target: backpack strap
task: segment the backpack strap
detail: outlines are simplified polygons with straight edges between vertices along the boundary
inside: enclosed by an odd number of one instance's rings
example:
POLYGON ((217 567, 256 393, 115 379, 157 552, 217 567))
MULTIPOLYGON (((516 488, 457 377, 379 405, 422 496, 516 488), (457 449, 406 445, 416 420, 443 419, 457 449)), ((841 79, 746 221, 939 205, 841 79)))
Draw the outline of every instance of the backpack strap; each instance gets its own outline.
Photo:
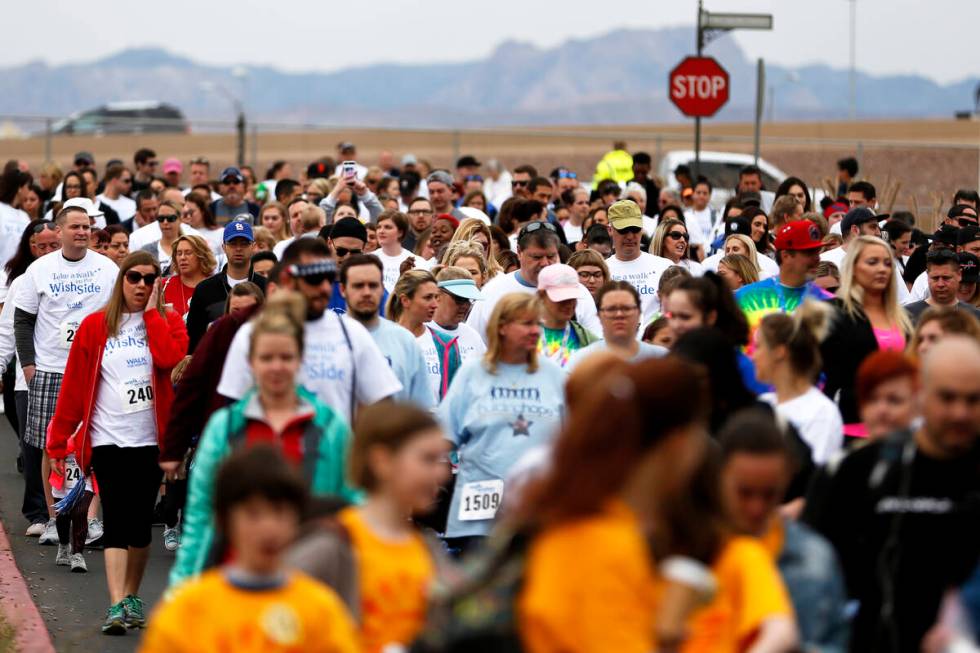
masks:
POLYGON ((339 314, 335 313, 340 324, 341 329, 347 345, 351 360, 351 386, 349 408, 349 422, 353 425, 356 403, 356 389, 357 385, 356 378, 356 360, 350 336, 343 317, 339 314))
POLYGON ((316 473, 316 468, 319 458, 318 454, 323 435, 323 430, 316 424, 315 419, 310 419, 305 426, 303 433, 303 472, 310 487, 312 488, 316 473))

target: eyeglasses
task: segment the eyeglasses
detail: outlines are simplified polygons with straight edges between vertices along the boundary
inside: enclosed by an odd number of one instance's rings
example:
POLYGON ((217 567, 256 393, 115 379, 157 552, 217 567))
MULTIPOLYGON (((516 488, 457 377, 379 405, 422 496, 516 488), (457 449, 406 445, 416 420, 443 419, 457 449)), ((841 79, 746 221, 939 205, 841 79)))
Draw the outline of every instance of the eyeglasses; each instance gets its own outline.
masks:
POLYGON ((529 183, 529 181, 525 180, 515 180, 511 182, 511 184, 513 188, 522 187, 527 187, 529 183))
POLYGON ((159 276, 157 273, 139 274, 141 273, 131 270, 125 273, 124 277, 126 281, 132 285, 138 285, 142 281, 147 286, 153 286, 159 276))
POLYGON ((36 235, 41 233, 45 230, 55 231, 57 230, 57 226, 54 222, 50 221, 44 221, 37 224, 32 228, 32 234, 36 235))
POLYGON ((682 239, 688 242, 689 238, 689 234, 684 232, 676 231, 671 231, 666 234, 669 238, 678 239, 682 239))
POLYGON ((434 211, 423 209, 415 209, 413 210, 409 210, 408 213, 410 215, 422 216, 423 215, 432 215, 434 211))
POLYGON ((158 223, 169 222, 167 223, 172 223, 176 222, 179 218, 179 216, 175 214, 171 215, 158 215, 156 219, 158 223))
POLYGON ((478 182, 483 182, 484 180, 482 176, 480 175, 468 175, 464 177, 464 181, 469 182, 473 181, 478 182))
POLYGON ((336 279, 336 264, 331 260, 324 260, 315 263, 303 264, 295 264, 288 267, 287 270, 291 276, 302 279, 306 284, 317 286, 322 284, 326 281, 333 283, 336 279))
POLYGON ((335 247, 335 252, 337 256, 341 257, 345 257, 349 255, 357 255, 362 253, 364 249, 353 249, 337 246, 339 247, 335 247))
POLYGON ((597 310, 604 315, 614 316, 617 315, 630 315, 635 311, 639 310, 639 307, 635 305, 620 305, 616 306, 604 307, 597 310))
POLYGON ((558 233, 556 227, 548 222, 537 221, 526 224, 521 230, 519 236, 532 233, 542 229, 548 230, 554 233, 558 233))
POLYGON ((601 280, 604 276, 603 272, 599 271, 594 272, 590 272, 582 270, 578 270, 578 276, 581 280, 585 281, 592 280, 601 280))

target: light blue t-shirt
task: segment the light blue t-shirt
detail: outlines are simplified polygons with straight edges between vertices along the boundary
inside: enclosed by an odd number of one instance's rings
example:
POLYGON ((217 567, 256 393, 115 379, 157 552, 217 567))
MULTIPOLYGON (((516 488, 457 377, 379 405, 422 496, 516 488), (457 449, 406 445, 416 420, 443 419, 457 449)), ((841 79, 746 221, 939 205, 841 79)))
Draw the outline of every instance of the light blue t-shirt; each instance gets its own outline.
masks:
POLYGON ((377 326, 368 330, 381 352, 388 362, 392 370, 402 385, 402 390, 391 397, 397 401, 412 402, 427 410, 433 408, 435 403, 429 383, 425 360, 413 334, 405 328, 381 317, 377 326))
MULTIPOLYGON (((608 349, 605 340, 599 340, 573 353, 563 370, 569 374, 581 361, 596 352, 608 349)), ((629 360, 634 363, 649 358, 656 358, 665 356, 668 352, 666 348, 641 341, 638 341, 639 347, 637 353, 629 360)))
POLYGON ((538 356, 538 371, 529 374, 526 365, 498 364, 496 374, 489 373, 480 359, 464 362, 437 411, 448 437, 457 447, 458 473, 447 522, 446 537, 455 537, 487 535, 494 522, 493 517, 507 490, 503 484, 514 464, 528 451, 552 440, 558 433, 564 414, 564 373, 554 362, 538 356))

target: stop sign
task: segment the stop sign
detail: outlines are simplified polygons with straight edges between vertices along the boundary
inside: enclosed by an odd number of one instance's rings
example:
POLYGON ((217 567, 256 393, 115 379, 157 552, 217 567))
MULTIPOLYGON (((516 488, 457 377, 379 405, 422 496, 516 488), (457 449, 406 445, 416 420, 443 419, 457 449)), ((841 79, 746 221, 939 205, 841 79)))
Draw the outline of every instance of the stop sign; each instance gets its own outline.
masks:
POLYGON ((710 57, 687 57, 671 71, 669 78, 669 95, 671 100, 687 117, 711 117, 729 100, 729 75, 716 60, 710 57))

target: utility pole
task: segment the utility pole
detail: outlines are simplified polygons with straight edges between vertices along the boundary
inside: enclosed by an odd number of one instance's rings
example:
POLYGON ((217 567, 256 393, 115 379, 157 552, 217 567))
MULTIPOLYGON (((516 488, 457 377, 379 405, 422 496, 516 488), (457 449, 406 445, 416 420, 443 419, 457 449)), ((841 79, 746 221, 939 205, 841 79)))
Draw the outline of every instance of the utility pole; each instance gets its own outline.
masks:
MULTIPOLYGON (((700 174, 701 129, 701 116, 695 117, 695 157, 693 175, 692 179, 697 180, 700 174)), ((698 0, 698 9, 696 39, 696 53, 697 57, 701 57, 704 43, 702 22, 703 12, 703 0, 698 0)))
POLYGON ((849 0, 850 8, 850 27, 849 36, 850 40, 849 49, 849 117, 852 122, 856 119, 856 0, 849 0))

